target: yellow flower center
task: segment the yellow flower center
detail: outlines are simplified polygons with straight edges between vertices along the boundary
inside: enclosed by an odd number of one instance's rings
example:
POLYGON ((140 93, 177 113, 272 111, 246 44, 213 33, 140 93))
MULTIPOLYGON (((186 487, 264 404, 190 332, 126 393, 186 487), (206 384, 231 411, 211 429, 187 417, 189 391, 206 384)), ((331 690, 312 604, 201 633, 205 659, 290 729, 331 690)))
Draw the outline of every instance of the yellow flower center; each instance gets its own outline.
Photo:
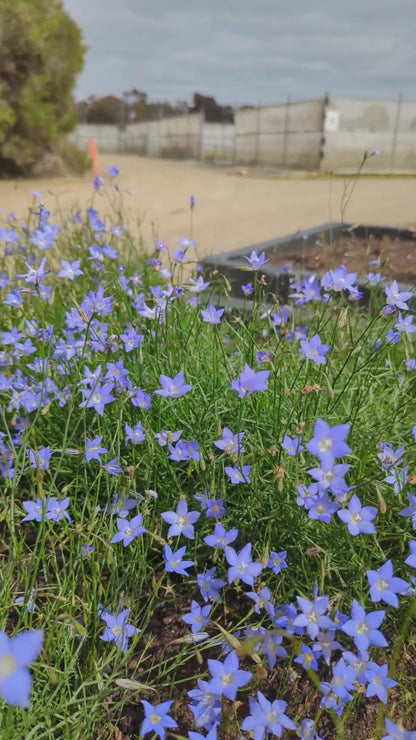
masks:
POLYGON ((221 681, 224 686, 230 686, 234 684, 234 676, 230 673, 226 673, 222 676, 221 681))
POLYGON ((369 630, 369 628, 365 622, 361 622, 357 624, 357 631, 358 635, 362 636, 366 636, 368 634, 369 630))
POLYGON ((5 655, 0 658, 0 681, 6 679, 14 673, 18 668, 18 666, 14 656, 9 653, 5 655))
POLYGON ((330 452, 332 449, 333 445, 333 441, 329 438, 323 438, 319 443, 319 448, 321 452, 330 452))

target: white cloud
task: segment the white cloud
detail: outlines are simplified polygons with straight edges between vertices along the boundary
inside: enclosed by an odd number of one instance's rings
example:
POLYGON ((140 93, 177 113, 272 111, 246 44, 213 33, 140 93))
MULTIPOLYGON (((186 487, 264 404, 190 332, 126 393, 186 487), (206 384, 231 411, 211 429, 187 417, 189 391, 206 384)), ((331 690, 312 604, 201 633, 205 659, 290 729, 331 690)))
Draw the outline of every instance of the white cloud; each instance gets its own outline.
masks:
POLYGON ((285 98, 289 92, 293 100, 320 96, 327 90, 338 96, 377 99, 395 99, 400 89, 407 100, 416 100, 414 69, 416 65, 414 0, 317 0, 312 4, 306 0, 192 0, 64 0, 65 7, 83 29, 85 41, 89 48, 85 69, 79 80, 77 96, 118 94, 134 86, 145 90, 151 99, 191 99, 193 92, 198 91, 213 95, 221 102, 240 103, 253 102, 272 103, 285 98))

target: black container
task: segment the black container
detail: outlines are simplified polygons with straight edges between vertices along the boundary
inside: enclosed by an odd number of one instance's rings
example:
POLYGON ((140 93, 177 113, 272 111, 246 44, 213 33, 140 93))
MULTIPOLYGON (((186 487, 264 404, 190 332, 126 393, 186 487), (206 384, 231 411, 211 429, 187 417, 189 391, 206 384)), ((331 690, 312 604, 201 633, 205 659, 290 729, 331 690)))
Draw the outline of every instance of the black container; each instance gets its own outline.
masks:
MULTIPOLYGON (((227 278, 231 286, 231 297, 239 299, 243 298, 242 285, 252 281, 252 270, 248 261, 244 258, 250 256, 253 250, 259 255, 264 252, 266 258, 278 255, 282 258, 289 260, 295 254, 305 250, 305 246, 314 246, 318 243, 332 244, 341 236, 370 239, 374 241, 385 239, 395 240, 396 239, 413 241, 416 249, 416 235, 413 231, 388 227, 363 225, 343 224, 335 222, 325 224, 279 238, 241 248, 224 254, 207 257, 201 261, 204 279, 209 279, 215 269, 227 278)), ((324 270, 313 271, 306 269, 291 270, 288 274, 277 266, 267 263, 257 271, 267 277, 266 291, 276 296, 281 303, 287 303, 291 292, 290 284, 295 279, 301 279, 313 277, 323 277, 324 270)), ((363 303, 367 300, 369 294, 368 285, 361 284, 358 280, 357 284, 363 294, 363 303)), ((414 286, 401 283, 401 289, 410 291, 414 286)))

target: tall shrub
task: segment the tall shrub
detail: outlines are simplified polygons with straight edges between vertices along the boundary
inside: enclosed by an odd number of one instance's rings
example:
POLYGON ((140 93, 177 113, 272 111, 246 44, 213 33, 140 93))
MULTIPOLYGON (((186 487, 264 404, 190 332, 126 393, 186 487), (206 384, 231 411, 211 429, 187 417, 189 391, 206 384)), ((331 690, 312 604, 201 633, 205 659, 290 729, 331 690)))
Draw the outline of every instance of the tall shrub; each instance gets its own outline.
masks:
POLYGON ((64 10, 60 0, 1 0, 0 7, 0 174, 19 173, 24 174, 66 134, 72 130, 76 122, 76 111, 72 94, 76 79, 83 67, 85 49, 80 28, 64 10))

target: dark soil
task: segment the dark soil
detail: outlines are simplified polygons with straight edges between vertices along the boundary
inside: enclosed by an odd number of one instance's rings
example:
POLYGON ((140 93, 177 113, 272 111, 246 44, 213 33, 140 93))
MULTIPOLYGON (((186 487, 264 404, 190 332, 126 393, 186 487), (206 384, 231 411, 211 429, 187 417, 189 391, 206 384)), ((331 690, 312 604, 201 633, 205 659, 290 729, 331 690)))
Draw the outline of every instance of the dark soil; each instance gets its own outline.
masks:
MULTIPOLYGON (((196 659, 186 660, 176 667, 173 662, 183 648, 177 639, 190 632, 182 620, 183 614, 189 610, 190 599, 179 600, 164 593, 159 599, 149 626, 154 638, 143 677, 145 683, 156 686, 159 691, 159 701, 174 700, 171 712, 179 727, 173 734, 187 737, 190 730, 196 730, 192 713, 187 705, 188 701, 187 692, 197 686, 197 677, 209 678, 206 668, 206 659, 210 657, 224 660, 219 647, 203 651, 203 666, 196 659), (166 685, 163 689, 152 681, 152 666, 165 662, 167 670, 172 665, 172 681, 169 689, 166 685)), ((250 657, 240 659, 240 667, 253 673, 252 691, 240 691, 238 702, 233 703, 223 699, 223 719, 218 734, 219 740, 237 740, 241 735, 238 728, 244 717, 249 714, 249 695, 256 696, 256 691, 260 689, 270 701, 278 698, 287 701, 287 714, 300 722, 304 717, 314 718, 318 713, 322 695, 304 670, 294 664, 290 667, 287 660, 278 659, 276 667, 270 671, 265 661, 256 665, 250 657)), ((132 695, 131 703, 124 706, 119 717, 115 718, 111 710, 111 705, 122 697, 118 693, 109 698, 108 722, 99 729, 99 734, 94 737, 109 740, 133 740, 138 737, 144 714, 139 699, 145 698, 152 703, 157 701, 154 694, 132 695)), ((376 698, 366 698, 361 691, 360 702, 356 703, 346 723, 344 740, 368 740, 374 736, 380 704, 376 698)), ((229 588, 223 614, 219 619, 232 632, 232 624, 247 612, 247 599, 240 593, 229 588)), ((403 649, 398 662, 406 669, 407 696, 412 696, 416 677, 416 651, 412 640, 412 649, 403 649)), ((400 687, 390 688, 387 715, 396 720, 406 712, 406 700, 400 687)), ((324 711, 318 723, 319 733, 323 740, 335 740, 338 736, 336 727, 331 717, 324 711)), ((414 729, 416 725, 415 708, 409 708, 410 712, 405 722, 406 729, 414 729)), ((320 680, 331 680, 331 668, 321 665, 320 680)), ((294 732, 287 732, 288 740, 295 740, 299 736, 294 732)), ((381 652, 373 658, 382 662, 384 657, 381 652)), ((341 655, 337 652, 333 656, 334 665, 341 655)), ((135 666, 134 656, 129 664, 132 670, 135 666)), ((285 642, 286 647, 290 650, 290 644, 285 642)), ((392 635, 391 644, 396 642, 392 635)))
POLYGON ((269 259, 268 265, 282 266, 288 264, 295 270, 304 269, 313 272, 321 272, 336 268, 342 264, 346 267, 348 272, 357 272, 360 279, 370 272, 375 273, 379 272, 390 279, 416 285, 416 234, 414 239, 401 239, 393 240, 389 238, 380 239, 356 237, 352 234, 339 236, 333 243, 328 243, 328 237, 323 235, 322 239, 318 239, 315 245, 306 245, 295 252, 285 252, 284 248, 276 254, 270 253, 266 255, 269 259))

